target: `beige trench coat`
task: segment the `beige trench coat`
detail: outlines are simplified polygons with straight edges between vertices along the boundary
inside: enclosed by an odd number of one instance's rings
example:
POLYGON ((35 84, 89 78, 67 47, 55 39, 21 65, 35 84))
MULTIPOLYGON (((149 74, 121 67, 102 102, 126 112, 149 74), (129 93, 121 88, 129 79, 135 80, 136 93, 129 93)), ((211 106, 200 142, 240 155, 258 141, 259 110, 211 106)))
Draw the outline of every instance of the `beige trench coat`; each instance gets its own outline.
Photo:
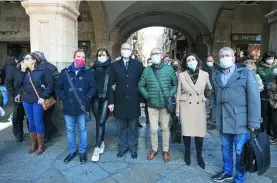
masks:
POLYGON ((177 107, 175 112, 180 112, 180 117, 182 132, 182 136, 200 137, 204 137, 206 134, 206 116, 205 101, 207 100, 204 95, 205 91, 210 91, 212 88, 210 82, 208 73, 207 73, 199 69, 199 75, 196 84, 194 84, 189 75, 187 71, 180 73, 176 101, 177 107))

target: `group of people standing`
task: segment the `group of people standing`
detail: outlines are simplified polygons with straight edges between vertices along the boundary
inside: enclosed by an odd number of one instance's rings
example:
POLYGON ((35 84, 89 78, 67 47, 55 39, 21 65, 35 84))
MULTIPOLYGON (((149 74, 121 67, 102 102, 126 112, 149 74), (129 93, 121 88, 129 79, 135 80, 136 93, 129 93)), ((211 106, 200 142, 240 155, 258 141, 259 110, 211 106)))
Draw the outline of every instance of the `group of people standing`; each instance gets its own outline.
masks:
MULTIPOLYGON (((240 158, 243 147, 250 137, 250 132, 259 129, 263 118, 265 126, 273 135, 272 143, 276 143, 277 132, 275 120, 277 114, 277 90, 275 84, 277 72, 276 54, 270 52, 265 54, 257 70, 252 68, 252 64, 236 64, 233 50, 226 46, 219 51, 219 66, 214 63, 213 57, 209 56, 203 64, 196 54, 188 54, 179 66, 174 62, 172 66, 166 63, 161 49, 154 47, 148 61, 148 65, 145 69, 142 63, 131 57, 132 51, 130 45, 126 43, 121 46, 121 57, 116 61, 112 63, 111 57, 107 49, 102 48, 97 51, 97 59, 92 67, 86 67, 85 62, 86 57, 83 50, 77 50, 73 56, 73 62, 59 74, 55 66, 47 62, 42 52, 27 53, 21 63, 13 65, 17 72, 11 70, 6 80, 6 84, 8 91, 14 98, 17 105, 23 106, 28 117, 31 142, 29 153, 37 151, 39 155, 44 152, 44 136, 46 132, 46 114, 49 109, 45 111, 42 106, 51 95, 62 102, 69 153, 63 162, 68 163, 79 154, 81 164, 87 162, 87 137, 86 124, 90 117, 90 104, 96 121, 96 142, 94 152, 91 161, 98 162, 105 148, 104 138, 105 134, 105 124, 111 111, 116 118, 118 130, 118 150, 117 157, 121 158, 129 151, 132 158, 137 160, 138 138, 138 120, 141 115, 141 108, 146 106, 150 125, 150 133, 152 149, 147 158, 150 162, 158 155, 158 135, 159 123, 162 130, 162 158, 165 163, 170 162, 170 119, 173 114, 180 118, 181 130, 185 147, 184 160, 187 165, 191 165, 191 138, 195 138, 195 142, 198 164, 201 168, 205 169, 205 162, 202 156, 207 117, 216 122, 216 126, 219 131, 222 146, 223 170, 211 178, 218 183, 228 179, 232 179, 237 183, 244 183, 246 179, 246 171, 240 167, 240 158), (176 96, 176 113, 172 114, 167 109, 167 98, 176 96), (236 159, 236 173, 233 178, 233 148, 235 149, 236 159), (79 150, 76 149, 76 142, 75 127, 77 123, 79 138, 79 150), (256 75, 253 71, 257 71, 256 75)), ((21 130, 17 138, 23 138, 21 130)))

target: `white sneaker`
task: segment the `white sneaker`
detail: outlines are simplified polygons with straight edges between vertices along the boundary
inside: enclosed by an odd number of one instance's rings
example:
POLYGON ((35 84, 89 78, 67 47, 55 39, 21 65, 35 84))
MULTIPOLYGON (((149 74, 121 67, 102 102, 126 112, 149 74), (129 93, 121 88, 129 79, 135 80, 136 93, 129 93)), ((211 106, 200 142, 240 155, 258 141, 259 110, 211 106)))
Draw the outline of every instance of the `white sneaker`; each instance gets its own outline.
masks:
POLYGON ((99 160, 100 150, 100 148, 96 147, 94 150, 93 157, 92 155, 91 161, 96 162, 100 161, 99 160))
POLYGON ((100 154, 103 154, 104 153, 105 145, 103 140, 100 147, 100 154))

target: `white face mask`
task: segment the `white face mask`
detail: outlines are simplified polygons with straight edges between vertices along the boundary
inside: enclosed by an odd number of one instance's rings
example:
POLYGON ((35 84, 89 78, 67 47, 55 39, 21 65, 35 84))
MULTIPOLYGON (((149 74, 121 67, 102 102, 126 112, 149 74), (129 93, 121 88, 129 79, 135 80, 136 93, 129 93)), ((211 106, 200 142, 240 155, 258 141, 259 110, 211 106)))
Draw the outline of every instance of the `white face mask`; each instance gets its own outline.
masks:
POLYGON ((123 58, 129 58, 131 55, 131 50, 121 50, 121 54, 123 58))
POLYGON ((207 66, 209 67, 213 67, 214 63, 212 62, 207 62, 207 66))
POLYGON ((230 68, 233 64, 234 63, 233 58, 234 57, 223 57, 225 58, 220 58, 220 67, 224 69, 230 68))
POLYGON ((161 62, 161 56, 159 55, 155 55, 151 56, 152 63, 155 64, 160 64, 161 62))
POLYGON ((274 61, 274 59, 269 59, 265 61, 267 62, 266 63, 270 65, 272 65, 274 61))
POLYGON ((108 60, 107 56, 100 56, 99 58, 98 56, 98 61, 102 63, 107 61, 108 60))
POLYGON ((152 66, 152 63, 148 63, 147 66, 152 66))
POLYGON ((188 68, 192 69, 194 72, 196 68, 198 63, 196 60, 193 60, 187 63, 188 68))

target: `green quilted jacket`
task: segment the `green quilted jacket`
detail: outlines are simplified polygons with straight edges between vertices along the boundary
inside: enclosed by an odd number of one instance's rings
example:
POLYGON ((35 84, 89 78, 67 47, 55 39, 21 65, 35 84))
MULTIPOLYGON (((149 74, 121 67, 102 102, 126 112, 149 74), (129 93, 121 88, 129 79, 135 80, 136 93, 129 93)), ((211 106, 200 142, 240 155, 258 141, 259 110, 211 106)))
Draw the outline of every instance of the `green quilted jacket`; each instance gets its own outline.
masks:
POLYGON ((265 85, 265 88, 267 88, 266 84, 267 85, 269 83, 273 83, 274 85, 276 74, 277 76, 277 60, 275 60, 275 62, 271 65, 269 65, 265 63, 262 60, 257 67, 257 74, 259 74, 262 80, 264 85, 265 85))
POLYGON ((141 77, 138 87, 141 94, 147 101, 147 106, 151 108, 155 108, 159 109, 166 108, 166 103, 163 96, 160 88, 153 72, 152 67, 153 67, 158 70, 157 71, 157 75, 159 78, 162 85, 164 91, 167 97, 171 96, 175 96, 175 95, 177 91, 177 79, 176 74, 171 66, 166 64, 161 64, 161 65, 157 67, 153 66, 149 66, 145 68, 141 77))

